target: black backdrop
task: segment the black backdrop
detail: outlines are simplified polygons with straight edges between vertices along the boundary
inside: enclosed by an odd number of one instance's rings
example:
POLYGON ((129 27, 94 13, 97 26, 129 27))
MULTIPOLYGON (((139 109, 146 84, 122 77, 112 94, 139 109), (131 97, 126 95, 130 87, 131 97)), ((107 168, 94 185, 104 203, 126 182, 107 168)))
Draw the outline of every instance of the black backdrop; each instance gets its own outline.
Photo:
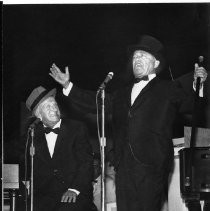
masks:
MULTIPOLYGON (((13 151, 19 139, 23 122, 24 102, 34 87, 42 85, 47 88, 60 87, 51 78, 48 74, 50 66, 54 62, 63 69, 65 66, 69 66, 72 81, 79 86, 86 89, 95 90, 105 77, 108 72, 113 71, 115 76, 109 86, 107 91, 111 91, 119 85, 118 75, 125 69, 126 57, 126 50, 127 46, 136 42, 140 34, 149 34, 158 38, 165 44, 169 63, 174 79, 192 71, 194 64, 197 60, 198 56, 203 55, 205 58, 206 66, 209 70, 208 57, 210 26, 210 4, 204 3, 161 3, 157 4, 151 3, 142 3, 140 4, 74 4, 18 5, 3 5, 3 103, 4 137, 5 149, 8 145, 8 160, 10 155, 14 155, 13 151)), ((167 70, 162 76, 170 79, 170 75, 167 70)))

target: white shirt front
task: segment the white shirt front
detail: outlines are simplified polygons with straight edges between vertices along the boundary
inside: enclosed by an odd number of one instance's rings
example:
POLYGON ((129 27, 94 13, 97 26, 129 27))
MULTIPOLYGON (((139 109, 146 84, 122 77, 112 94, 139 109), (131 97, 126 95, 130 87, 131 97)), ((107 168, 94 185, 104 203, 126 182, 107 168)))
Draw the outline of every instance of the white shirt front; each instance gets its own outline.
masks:
POLYGON ((139 82, 134 84, 131 92, 131 104, 132 106, 135 100, 142 90, 152 79, 156 77, 156 74, 151 74, 149 75, 148 76, 149 80, 147 81, 142 80, 142 81, 139 82))
MULTIPOLYGON (((55 146, 58 134, 51 132, 47 134, 45 134, 45 135, 47 142, 48 147, 51 158, 52 158, 54 151, 55 146)), ((61 118, 60 120, 53 128, 53 129, 59 127, 60 127, 61 123, 61 118)), ((45 124, 44 127, 46 127, 45 124)))

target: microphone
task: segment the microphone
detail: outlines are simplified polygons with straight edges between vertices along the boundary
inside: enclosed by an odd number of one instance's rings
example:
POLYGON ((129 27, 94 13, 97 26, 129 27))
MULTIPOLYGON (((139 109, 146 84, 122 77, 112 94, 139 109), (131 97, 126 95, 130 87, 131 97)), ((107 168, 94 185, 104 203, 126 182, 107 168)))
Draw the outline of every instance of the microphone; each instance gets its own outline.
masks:
POLYGON ((34 129, 39 122, 41 121, 40 118, 36 118, 36 120, 32 122, 34 123, 30 124, 29 129, 34 129))
MULTIPOLYGON (((197 77, 196 84, 196 89, 197 95, 199 95, 199 91, 201 82, 201 78, 199 77, 197 77)), ((199 56, 198 59, 198 65, 199 67, 203 66, 203 62, 204 58, 203 56, 199 56)))
POLYGON ((107 83, 113 78, 114 73, 113 72, 109 72, 105 79, 101 84, 99 87, 98 91, 99 91, 105 88, 107 83))

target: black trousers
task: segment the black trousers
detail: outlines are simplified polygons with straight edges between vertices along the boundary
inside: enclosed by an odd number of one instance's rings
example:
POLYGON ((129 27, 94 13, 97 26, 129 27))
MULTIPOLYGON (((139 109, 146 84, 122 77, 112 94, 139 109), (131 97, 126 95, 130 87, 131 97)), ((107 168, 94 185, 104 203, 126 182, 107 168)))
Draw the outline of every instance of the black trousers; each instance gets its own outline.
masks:
POLYGON ((165 195, 166 197, 165 188, 168 183, 166 176, 163 172, 159 173, 155 172, 153 167, 148 165, 144 165, 135 159, 130 150, 129 146, 126 146, 116 174, 116 187, 117 209, 119 211, 160 211, 164 196, 165 195))

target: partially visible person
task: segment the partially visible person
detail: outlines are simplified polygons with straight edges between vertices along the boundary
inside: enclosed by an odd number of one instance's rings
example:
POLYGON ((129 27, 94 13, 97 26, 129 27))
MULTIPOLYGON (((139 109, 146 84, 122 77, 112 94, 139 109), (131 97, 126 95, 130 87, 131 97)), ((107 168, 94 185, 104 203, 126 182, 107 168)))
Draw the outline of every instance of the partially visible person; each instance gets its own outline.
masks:
MULTIPOLYGON (((199 102, 199 104, 197 110, 197 114, 196 123, 197 127, 206 128, 210 128, 210 77, 207 77, 207 78, 204 84, 204 89, 205 99, 207 99, 203 102, 204 101, 199 102)), ((192 90, 190 90, 190 86, 192 82, 193 78, 193 74, 192 73, 188 73, 182 76, 177 79, 181 84, 186 92, 188 93, 192 90)), ((184 116, 185 125, 189 125, 191 123, 192 119, 192 115, 189 114, 184 116)), ((210 72, 208 69, 207 72, 208 76, 210 73, 210 72)), ((207 63, 206 66, 208 67, 207 63)))
MULTIPOLYGON (((109 164, 111 163, 107 162, 106 161, 105 168, 105 204, 112 203, 116 202, 115 183, 115 174, 114 167, 109 164)), ((100 158, 99 155, 97 159, 97 157, 95 157, 94 162, 95 169, 95 173, 93 185, 93 191, 94 203, 96 206, 98 211, 101 211, 102 206, 101 195, 101 165, 100 158)))
MULTIPOLYGON (((206 100, 204 101, 199 101, 199 104, 197 105, 196 112, 196 127, 201 128, 210 128, 210 79, 208 76, 204 84, 204 91, 206 100)), ((186 200, 185 201, 189 211, 202 211, 200 210, 206 211, 210 211, 210 194, 209 192, 201 193, 200 198, 194 199, 192 197, 186 198, 186 200), (200 201, 204 202, 203 208, 202 210, 201 205, 200 201)), ((190 85, 193 78, 193 74, 192 73, 188 73, 177 79, 181 84, 186 92, 190 92, 190 85)), ((205 142, 201 136, 200 139, 197 139, 196 142, 200 147, 206 147, 210 146, 210 140, 207 142, 208 137, 206 135, 206 140, 205 142)), ((188 115, 184 115, 184 125, 191 126, 192 122, 192 115, 190 114, 186 114, 188 115)), ((207 72, 209 76, 210 71, 207 71, 207 72)), ((208 163, 206 163, 206 168, 208 165, 208 163)))
MULTIPOLYGON (((129 47, 129 73, 127 77, 128 82, 128 86, 123 87, 111 95, 106 94, 106 109, 112 112, 113 136, 115 156, 116 186, 117 211, 160 211, 165 192, 167 186, 169 173, 172 167, 173 159, 172 128, 174 120, 178 112, 188 112, 183 108, 191 109, 194 97, 193 92, 193 80, 191 87, 191 94, 187 95, 177 81, 168 81, 162 80, 157 76, 165 67, 166 61, 164 54, 164 48, 161 42, 152 36, 146 35, 140 36, 139 43, 129 47)), ((50 75, 59 83, 64 87, 63 92, 72 105, 79 107, 85 112, 91 112, 95 106, 95 93, 77 88, 70 80, 68 68, 67 66, 64 74, 54 63, 50 69, 50 75)), ((194 71, 194 84, 198 78, 200 76, 202 85, 207 77, 207 73, 205 69, 195 64, 194 71)), ((199 93, 202 94, 203 85, 199 93)))
MULTIPOLYGON (((92 185, 93 175, 93 160, 92 151, 89 143, 87 129, 83 123, 75 120, 61 118, 60 110, 55 99, 56 89, 48 91, 43 87, 39 86, 32 91, 26 101, 26 105, 33 115, 41 121, 34 129, 34 145, 35 149, 34 162, 34 196, 33 211, 92 211, 93 205, 92 201, 93 199, 92 185)), ((28 203, 28 208, 30 209, 30 203, 28 203)), ((24 164, 22 167, 22 172, 24 169, 24 164)), ((30 143, 29 143, 28 149, 29 151, 30 143)), ((30 157, 28 151, 28 159, 30 157)), ((30 163, 30 159, 26 162, 30 163)), ((24 177, 20 179, 24 180, 24 177)))

